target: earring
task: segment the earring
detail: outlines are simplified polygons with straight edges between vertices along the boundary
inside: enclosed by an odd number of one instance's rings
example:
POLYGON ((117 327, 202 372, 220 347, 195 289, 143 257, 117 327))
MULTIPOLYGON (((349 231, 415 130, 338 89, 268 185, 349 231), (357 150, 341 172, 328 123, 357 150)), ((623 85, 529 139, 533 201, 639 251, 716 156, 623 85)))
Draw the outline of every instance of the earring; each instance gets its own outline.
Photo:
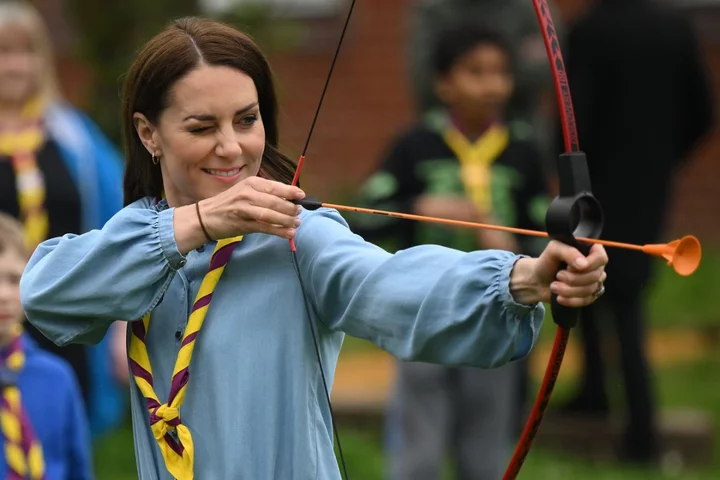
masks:
POLYGON ((154 152, 152 155, 152 162, 155 166, 156 165, 159 163, 159 159, 156 156, 154 152))

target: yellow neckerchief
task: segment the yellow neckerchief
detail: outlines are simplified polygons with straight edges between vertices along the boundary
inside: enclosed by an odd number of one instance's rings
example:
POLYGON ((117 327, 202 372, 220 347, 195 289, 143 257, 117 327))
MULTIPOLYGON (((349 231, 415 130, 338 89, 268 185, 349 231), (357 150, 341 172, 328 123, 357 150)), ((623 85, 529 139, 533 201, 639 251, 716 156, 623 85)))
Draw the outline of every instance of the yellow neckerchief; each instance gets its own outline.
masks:
POLYGON ((180 409, 185 397, 191 360, 196 338, 204 321, 215 289, 235 247, 242 240, 242 236, 218 241, 210 261, 209 269, 202 282, 191 312, 174 369, 167 403, 161 403, 154 390, 152 369, 149 358, 146 342, 146 336, 149 328, 150 314, 146 315, 141 321, 132 322, 129 354, 131 370, 136 384, 146 399, 151 430, 158 444, 167 469, 176 480, 193 480, 194 446, 190 431, 180 420, 180 409))
POLYGON ((0 126, 0 156, 10 157, 15 177, 21 223, 23 223, 26 246, 32 252, 39 243, 46 239, 49 231, 49 219, 44 205, 46 194, 44 178, 37 164, 36 154, 45 141, 45 134, 41 120, 44 104, 40 98, 28 102, 21 115, 21 126, 17 128, 5 129, 0 126))
MULTIPOLYGON (((4 449, 8 472, 7 478, 41 480, 45 478, 45 466, 42 448, 35 435, 22 403, 20 391, 15 382, 9 381, 2 386, 2 404, 0 408, 0 429, 4 438, 4 449)), ((9 345, 3 368, 16 377, 25 365, 25 354, 22 348, 21 336, 23 328, 16 326, 14 337, 9 345)))
POLYGON ((507 147, 509 140, 508 128, 499 123, 493 123, 476 141, 471 143, 458 129, 451 124, 443 128, 443 139, 456 156, 461 164, 461 179, 473 203, 483 212, 490 212, 492 199, 490 182, 491 178, 491 165, 507 147))

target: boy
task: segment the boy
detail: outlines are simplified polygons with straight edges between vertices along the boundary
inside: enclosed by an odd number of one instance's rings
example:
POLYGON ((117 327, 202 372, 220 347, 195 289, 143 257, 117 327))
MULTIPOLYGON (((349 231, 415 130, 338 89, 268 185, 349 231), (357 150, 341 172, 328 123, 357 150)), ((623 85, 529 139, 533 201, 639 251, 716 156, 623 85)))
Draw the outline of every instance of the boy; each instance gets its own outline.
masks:
POLYGON ((20 299, 19 282, 28 258, 28 252, 24 244, 22 226, 11 216, 0 213, 0 386, 1 390, 0 413, 2 420, 1 435, 4 455, 0 455, 0 477, 12 480, 28 479, 37 480, 87 480, 92 479, 90 435, 78 384, 70 367, 61 359, 38 348, 29 335, 23 333, 21 324, 24 318, 20 299))
MULTIPOLYGON (((362 202, 377 208, 466 221, 495 222, 501 225, 541 229, 548 200, 539 151, 530 140, 527 128, 505 125, 503 115, 514 88, 511 51, 499 34, 476 24, 462 24, 449 29, 439 39, 434 58, 435 91, 444 106, 431 112, 396 139, 378 172, 372 175, 361 190, 362 202)), ((407 363, 398 365, 398 395, 393 404, 389 434, 402 437, 398 444, 393 441, 393 480, 436 480, 440 479, 446 448, 451 445, 458 478, 480 480, 500 478, 512 447, 513 435, 521 419, 517 408, 520 384, 525 382, 524 362, 515 362, 499 369, 482 370, 407 363)), ((375 242, 395 241, 385 247, 401 249, 422 243, 434 243, 468 251, 484 248, 499 248, 532 255, 539 253, 544 245, 533 237, 521 237, 487 230, 461 229, 402 220, 391 217, 354 215, 351 220, 354 231, 375 242)))

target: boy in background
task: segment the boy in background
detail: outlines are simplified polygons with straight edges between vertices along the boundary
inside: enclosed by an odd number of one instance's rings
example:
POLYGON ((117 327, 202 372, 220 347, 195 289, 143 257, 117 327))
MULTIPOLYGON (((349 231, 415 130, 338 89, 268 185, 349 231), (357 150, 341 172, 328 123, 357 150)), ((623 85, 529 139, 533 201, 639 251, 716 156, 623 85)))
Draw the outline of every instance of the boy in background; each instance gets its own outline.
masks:
MULTIPOLYGON (((434 56, 435 91, 443 106, 432 110, 395 140, 381 166, 361 188, 361 203, 375 208, 465 221, 492 222, 507 226, 543 229, 548 199, 539 150, 527 134, 527 128, 515 129, 502 120, 514 88, 513 55, 504 38, 490 29, 471 23, 454 26, 440 36, 434 56)), ((421 363, 399 363, 397 395, 391 406, 390 421, 392 480, 437 480, 441 478, 448 449, 458 479, 497 480, 501 476, 522 416, 518 398, 524 399, 526 368, 522 360, 493 370, 440 366, 421 363)), ((407 221, 387 216, 352 215, 349 220, 355 232, 392 250, 407 248, 422 243, 432 243, 467 251, 494 248, 537 256, 545 241, 498 232, 407 221)))
POLYGON ((65 361, 40 349, 28 335, 23 333, 22 325, 24 315, 21 304, 19 283, 29 255, 24 244, 22 226, 11 216, 0 213, 0 414, 2 418, 1 435, 4 455, 0 455, 0 478, 11 480, 29 479, 34 480, 92 480, 90 432, 78 384, 73 372, 65 361))

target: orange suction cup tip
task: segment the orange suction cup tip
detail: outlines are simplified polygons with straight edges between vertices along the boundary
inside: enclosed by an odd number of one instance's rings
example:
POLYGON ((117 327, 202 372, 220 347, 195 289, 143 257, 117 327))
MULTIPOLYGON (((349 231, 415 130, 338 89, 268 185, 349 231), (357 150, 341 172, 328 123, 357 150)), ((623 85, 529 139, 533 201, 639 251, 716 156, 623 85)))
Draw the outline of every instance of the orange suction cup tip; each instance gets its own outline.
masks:
POLYGON ((643 246, 642 251, 648 254, 664 258, 671 267, 681 276, 688 276, 695 272, 699 265, 701 260, 702 254, 701 244, 697 238, 690 235, 666 244, 653 244, 643 246))

